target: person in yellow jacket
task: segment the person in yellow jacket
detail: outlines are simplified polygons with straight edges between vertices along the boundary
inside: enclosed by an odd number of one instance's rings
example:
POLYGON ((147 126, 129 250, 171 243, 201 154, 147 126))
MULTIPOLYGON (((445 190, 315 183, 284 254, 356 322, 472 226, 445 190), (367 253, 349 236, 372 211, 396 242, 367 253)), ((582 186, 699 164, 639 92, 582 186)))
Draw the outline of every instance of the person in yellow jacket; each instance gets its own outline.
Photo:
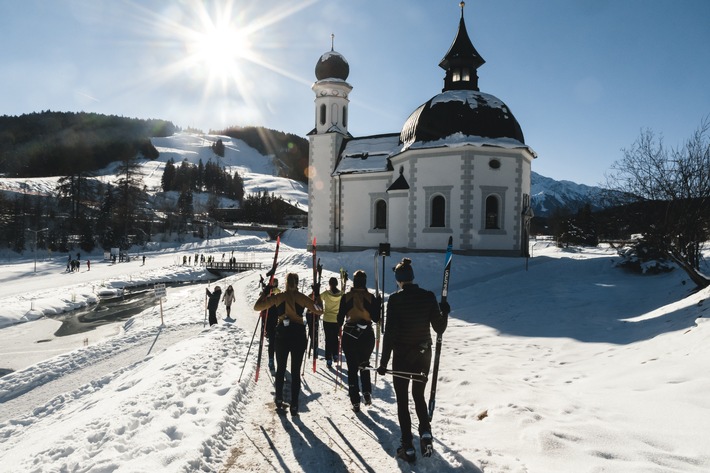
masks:
POLYGON ((338 279, 332 276, 329 280, 329 288, 321 293, 320 297, 323 303, 323 327, 325 335, 325 357, 328 368, 332 367, 333 361, 337 361, 339 355, 338 350, 338 339, 339 333, 338 314, 341 298, 343 294, 338 287, 338 279))
POLYGON ((291 355, 291 392, 290 409, 291 415, 298 415, 298 403, 301 386, 300 370, 307 343, 305 322, 303 315, 304 309, 309 309, 313 314, 322 315, 323 311, 316 302, 298 290, 299 276, 295 273, 289 273, 286 278, 286 287, 284 292, 269 295, 270 288, 266 288, 254 305, 254 311, 262 311, 274 306, 278 307, 280 313, 275 331, 276 353, 275 398, 276 407, 280 409, 287 405, 283 399, 283 392, 287 358, 291 355))

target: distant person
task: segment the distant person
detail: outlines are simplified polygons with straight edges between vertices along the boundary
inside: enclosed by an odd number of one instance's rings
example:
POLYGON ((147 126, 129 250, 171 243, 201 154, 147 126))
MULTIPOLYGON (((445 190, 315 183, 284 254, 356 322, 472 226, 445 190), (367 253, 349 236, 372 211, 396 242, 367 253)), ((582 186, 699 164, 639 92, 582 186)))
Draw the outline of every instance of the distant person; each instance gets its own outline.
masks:
POLYGON ((142 257, 142 263, 144 267, 145 264, 146 257, 144 254, 142 257))
MULTIPOLYGON (((392 371, 424 373, 422 376, 412 375, 412 395, 418 420, 421 451, 424 456, 431 456, 433 442, 425 394, 425 390, 430 367, 432 342, 430 326, 438 333, 443 333, 447 327, 449 308, 448 303, 439 304, 433 292, 424 289, 413 283, 414 271, 409 258, 404 258, 394 268, 396 282, 401 290, 389 296, 382 354, 377 372, 385 376, 388 363, 392 355, 392 371)), ((397 375, 392 379, 397 401, 398 418, 401 432, 401 445, 397 451, 397 456, 409 462, 414 462, 416 457, 411 429, 412 425, 409 409, 408 395, 410 378, 397 375)))
POLYGON ((231 306, 235 299, 234 291, 232 285, 229 285, 226 290, 222 299, 225 304, 227 315, 227 319, 231 319, 231 306))
POLYGON ((216 313, 219 305, 220 299, 222 295, 220 286, 215 286, 214 292, 211 292, 207 287, 206 292, 209 299, 208 302, 209 322, 210 326, 217 324, 217 317, 216 313))
POLYGON ((353 274, 353 288, 341 297, 337 319, 338 327, 344 324, 342 336, 342 349, 347 361, 348 391, 353 411, 360 412, 361 392, 365 405, 370 405, 372 388, 370 370, 359 370, 369 365, 369 360, 375 346, 375 336, 372 324, 379 322, 381 300, 368 291, 366 285, 366 272, 359 270, 353 274))
POLYGON ((87 259, 87 271, 90 271, 90 268, 91 264, 89 259, 87 259))
POLYGON ((254 310, 259 311, 268 309, 276 305, 281 309, 275 333, 276 349, 275 402, 276 407, 280 409, 286 406, 283 399, 283 390, 287 359, 291 355, 291 398, 290 411, 291 415, 298 415, 298 404, 301 385, 300 370, 307 344, 305 322, 302 314, 305 308, 318 315, 322 314, 321 308, 310 298, 298 290, 298 273, 288 273, 286 281, 286 291, 269 295, 271 288, 266 287, 254 306, 254 310))

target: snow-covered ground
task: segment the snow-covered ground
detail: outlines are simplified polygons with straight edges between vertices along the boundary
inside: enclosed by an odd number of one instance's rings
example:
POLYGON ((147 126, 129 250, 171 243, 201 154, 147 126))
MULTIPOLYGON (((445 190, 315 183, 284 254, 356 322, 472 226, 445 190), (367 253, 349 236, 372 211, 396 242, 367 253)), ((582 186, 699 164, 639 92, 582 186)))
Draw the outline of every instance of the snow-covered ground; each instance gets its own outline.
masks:
MULTIPOLYGON (((613 267, 614 252, 606 249, 561 250, 543 243, 535 243, 527 271, 524 259, 454 256, 449 299, 453 310, 444 339, 433 429, 436 453, 409 466, 392 457, 400 437, 390 376, 378 378, 372 406, 353 414, 344 387, 336 388, 335 373, 320 362, 317 373, 305 372, 299 418, 273 411, 273 379, 265 368, 258 383, 254 382, 256 351, 246 356, 258 315, 250 309, 258 293, 258 272, 241 273, 208 284, 233 285, 237 295, 235 323, 224 323, 225 309, 220 307, 218 327, 204 328, 205 283, 168 290, 163 309, 165 328, 161 328, 158 304, 126 321, 62 340, 53 334, 60 323, 51 318, 66 308, 93 302, 100 291, 143 282, 210 279, 200 268, 181 266, 182 254, 235 252, 236 257, 270 264, 274 243, 255 233, 146 249, 145 267, 140 259, 114 265, 92 258, 91 272, 65 273, 66 255, 39 255, 35 274, 32 254, 2 260, 0 267, 0 368, 16 370, 0 378, 0 472, 192 472, 196 471, 411 472, 706 472, 710 470, 709 426, 710 410, 708 291, 691 294, 690 284, 679 270, 659 276, 638 276, 613 267)), ((304 230, 290 230, 283 236, 278 275, 283 283, 285 272, 298 272, 308 282, 311 271, 304 230)), ((366 270, 373 288, 373 252, 320 253, 324 281, 341 268, 366 270)), ((439 291, 444 254, 411 253, 418 284, 439 291)), ((385 261, 385 293, 395 289, 390 268, 404 255, 395 253, 385 261)))

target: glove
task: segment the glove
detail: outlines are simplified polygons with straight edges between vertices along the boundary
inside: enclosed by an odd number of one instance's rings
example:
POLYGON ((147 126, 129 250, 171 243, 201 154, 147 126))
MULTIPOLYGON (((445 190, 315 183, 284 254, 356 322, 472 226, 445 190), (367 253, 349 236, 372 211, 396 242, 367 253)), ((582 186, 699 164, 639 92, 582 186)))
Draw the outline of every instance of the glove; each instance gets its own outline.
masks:
POLYGON ((386 374, 387 370, 385 366, 381 366, 377 368, 377 373, 383 376, 386 374))
POLYGON ((450 305, 447 303, 449 302, 444 301, 439 304, 439 308, 442 315, 447 316, 450 312, 450 305))

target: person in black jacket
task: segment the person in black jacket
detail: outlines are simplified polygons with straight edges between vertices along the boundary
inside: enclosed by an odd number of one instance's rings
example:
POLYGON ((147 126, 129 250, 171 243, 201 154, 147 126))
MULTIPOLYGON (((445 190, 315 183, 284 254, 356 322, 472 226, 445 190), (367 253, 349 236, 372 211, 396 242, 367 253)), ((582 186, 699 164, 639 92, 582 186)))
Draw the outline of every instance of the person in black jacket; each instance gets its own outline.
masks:
POLYGON ((214 292, 211 292, 207 287, 206 292, 209 299, 208 302, 209 322, 210 326, 217 324, 217 319, 216 312, 219 306, 221 295, 221 290, 220 286, 215 286, 214 292))
POLYGON ((371 405, 371 391, 372 393, 370 370, 359 370, 369 365, 369 360, 375 346, 375 336, 372 324, 379 322, 381 300, 369 292, 366 287, 366 272, 359 270, 354 273, 353 280, 353 288, 341 297, 337 321, 339 328, 345 322, 342 334, 342 349, 346 357, 348 373, 349 396, 351 401, 353 410, 358 413, 360 409, 361 394, 360 388, 361 386, 365 405, 371 405))
POLYGON ((425 390, 430 367, 432 350, 431 326, 437 333, 443 333, 447 326, 449 307, 447 303, 439 304, 432 292, 424 289, 413 283, 414 273, 410 258, 405 258, 394 268, 395 278, 400 290, 389 297, 382 355, 378 369, 378 374, 386 375, 388 363, 392 355, 392 370, 399 373, 393 373, 393 383, 397 401, 398 416, 401 432, 401 445, 397 451, 397 456, 412 463, 416 457, 411 429, 412 424, 409 410, 408 395, 410 380, 412 380, 412 397, 419 422, 419 430, 421 449, 423 456, 430 456, 432 451, 432 437, 425 395, 425 390), (419 375, 404 375, 400 373, 420 373, 419 375))

